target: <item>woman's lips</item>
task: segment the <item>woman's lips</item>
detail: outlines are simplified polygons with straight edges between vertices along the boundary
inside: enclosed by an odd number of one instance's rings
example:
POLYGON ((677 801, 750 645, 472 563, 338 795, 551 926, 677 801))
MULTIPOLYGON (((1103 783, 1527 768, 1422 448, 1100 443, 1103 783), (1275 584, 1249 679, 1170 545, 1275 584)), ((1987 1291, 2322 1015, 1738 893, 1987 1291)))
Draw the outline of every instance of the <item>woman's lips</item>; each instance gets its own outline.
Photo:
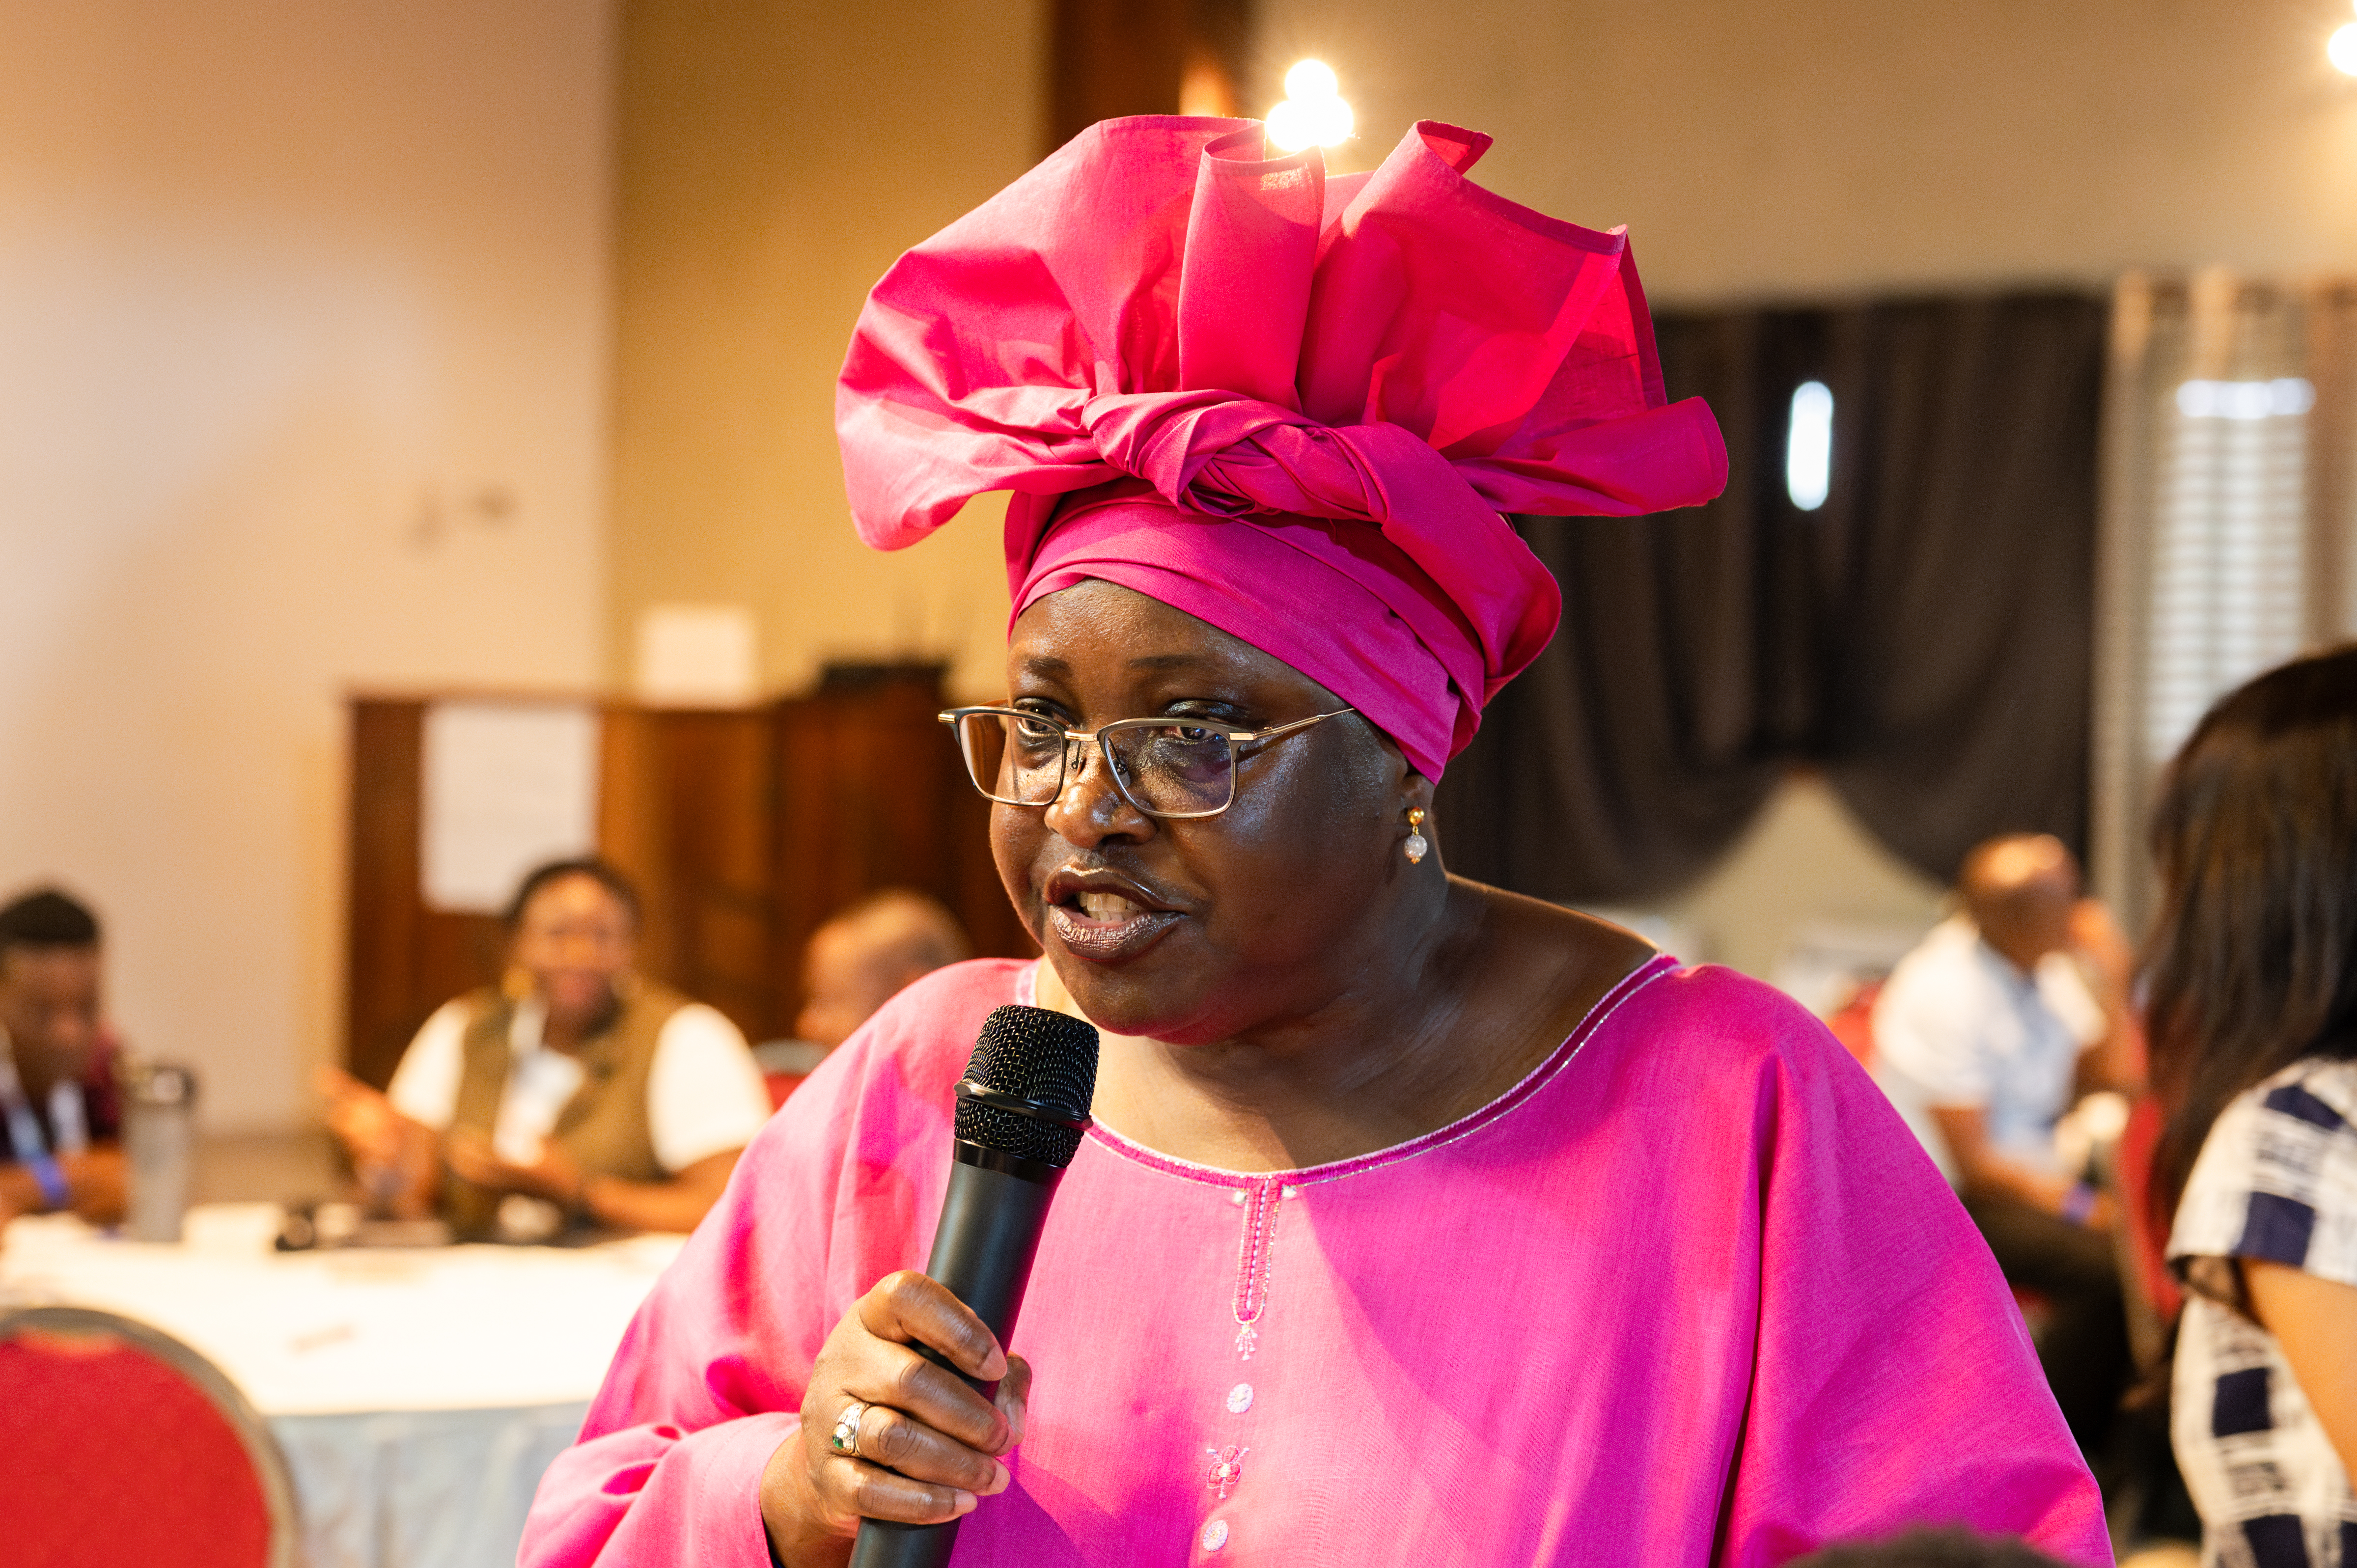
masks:
POLYGON ((1078 893, 1070 903, 1049 906, 1049 923, 1061 944, 1076 956, 1102 963, 1131 958, 1155 942, 1181 918, 1177 912, 1150 910, 1117 894, 1100 892, 1078 893))

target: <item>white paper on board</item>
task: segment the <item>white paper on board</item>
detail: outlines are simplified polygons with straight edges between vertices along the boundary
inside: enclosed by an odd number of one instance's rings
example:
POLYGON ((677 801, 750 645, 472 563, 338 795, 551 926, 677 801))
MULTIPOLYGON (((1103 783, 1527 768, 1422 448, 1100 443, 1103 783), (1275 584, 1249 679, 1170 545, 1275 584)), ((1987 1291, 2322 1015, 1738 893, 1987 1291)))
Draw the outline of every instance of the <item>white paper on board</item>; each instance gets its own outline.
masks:
POLYGON ((421 893, 428 908, 457 913, 494 913, 501 911, 525 872, 548 860, 593 853, 596 843, 599 718, 594 707, 579 703, 457 701, 430 703, 425 714, 421 893))
POLYGON ((749 607, 737 605, 654 605, 642 612, 639 620, 636 689, 641 702, 665 705, 736 707, 752 704, 758 694, 756 620, 749 607))

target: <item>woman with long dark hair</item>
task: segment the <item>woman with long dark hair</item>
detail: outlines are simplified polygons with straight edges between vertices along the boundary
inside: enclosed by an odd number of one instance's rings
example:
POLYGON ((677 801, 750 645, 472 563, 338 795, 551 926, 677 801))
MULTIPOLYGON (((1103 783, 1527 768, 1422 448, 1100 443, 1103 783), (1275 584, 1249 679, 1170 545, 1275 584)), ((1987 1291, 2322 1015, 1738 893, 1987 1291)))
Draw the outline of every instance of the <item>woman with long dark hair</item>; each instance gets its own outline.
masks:
POLYGON ((2169 1115, 2156 1161, 2155 1217, 2174 1221, 2169 1258, 2189 1291, 2174 1371, 2174 1443, 2205 1529, 2204 1564, 2357 1564, 2357 1505, 2348 1477, 2357 1455, 2357 645, 2282 665, 2224 698, 2204 718, 2169 768, 2152 832, 2165 897, 2150 953, 2148 1020, 2154 1079, 2169 1115))

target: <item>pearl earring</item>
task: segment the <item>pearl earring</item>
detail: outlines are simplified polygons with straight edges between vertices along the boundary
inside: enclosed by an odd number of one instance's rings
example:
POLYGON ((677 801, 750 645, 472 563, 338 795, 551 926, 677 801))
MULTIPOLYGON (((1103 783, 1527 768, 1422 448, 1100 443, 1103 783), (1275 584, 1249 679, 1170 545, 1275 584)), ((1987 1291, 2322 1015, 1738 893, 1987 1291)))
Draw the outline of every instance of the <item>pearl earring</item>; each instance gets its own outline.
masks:
POLYGON ((1408 817, 1411 832, 1404 846, 1407 860, 1412 864, 1419 864, 1428 852, 1430 845, 1419 830, 1426 813, 1421 809, 1411 809, 1408 817))

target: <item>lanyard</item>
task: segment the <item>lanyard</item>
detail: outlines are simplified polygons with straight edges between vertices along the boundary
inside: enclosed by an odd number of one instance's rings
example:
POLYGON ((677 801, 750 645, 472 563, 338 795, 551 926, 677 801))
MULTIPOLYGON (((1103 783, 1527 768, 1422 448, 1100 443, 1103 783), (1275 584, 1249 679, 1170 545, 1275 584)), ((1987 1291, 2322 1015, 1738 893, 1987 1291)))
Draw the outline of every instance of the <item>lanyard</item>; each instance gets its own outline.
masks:
MULTIPOLYGON (((16 1156, 20 1163, 41 1159, 50 1153, 47 1137, 21 1082, 6 1032, 0 1030, 0 1113, 5 1115, 16 1156)), ((62 1079, 52 1086, 48 1097, 51 1125, 56 1129, 59 1152, 70 1154, 85 1152, 89 1142, 86 1114, 80 1085, 62 1079)))

